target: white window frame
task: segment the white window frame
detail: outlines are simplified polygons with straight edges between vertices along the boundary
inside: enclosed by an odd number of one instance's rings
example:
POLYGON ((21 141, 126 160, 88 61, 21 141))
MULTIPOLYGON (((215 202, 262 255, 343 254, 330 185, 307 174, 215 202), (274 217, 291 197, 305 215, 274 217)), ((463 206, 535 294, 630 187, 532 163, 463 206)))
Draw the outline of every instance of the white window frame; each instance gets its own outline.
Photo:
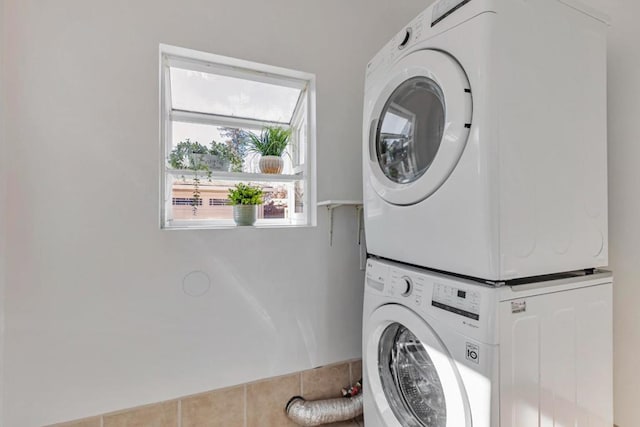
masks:
MULTIPOLYGON (((168 220, 167 216, 172 210, 170 188, 172 176, 167 165, 167 159, 171 151, 172 143, 172 121, 253 129, 259 131, 264 125, 277 125, 285 127, 304 125, 306 137, 302 155, 304 159, 303 167, 293 162, 293 175, 272 175, 237 172, 227 172, 211 171, 212 179, 242 182, 266 182, 287 183, 289 190, 289 208, 295 210, 289 213, 293 224, 287 219, 259 219, 254 227, 282 228, 297 227, 313 227, 317 225, 316 166, 316 98, 315 75, 308 73, 168 45, 160 44, 160 100, 160 228, 172 230, 187 229, 195 229, 236 228, 233 220, 209 220, 203 219, 181 220, 168 220), (175 67, 297 88, 302 91, 290 123, 270 122, 251 119, 172 109, 170 74, 169 67, 175 67), (304 186, 304 204, 305 214, 296 214, 293 191, 296 182, 302 182, 304 186)), ((298 131, 294 137, 297 143, 298 131)), ((189 170, 184 175, 193 174, 189 170)))

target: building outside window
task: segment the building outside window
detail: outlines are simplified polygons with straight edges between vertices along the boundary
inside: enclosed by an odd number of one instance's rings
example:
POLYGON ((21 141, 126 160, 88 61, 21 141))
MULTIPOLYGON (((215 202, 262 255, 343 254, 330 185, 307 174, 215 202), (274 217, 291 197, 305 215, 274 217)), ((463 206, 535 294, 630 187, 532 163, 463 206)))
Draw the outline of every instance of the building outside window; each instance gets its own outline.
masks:
POLYGON ((170 46, 160 45, 161 85, 161 147, 162 151, 161 180, 161 227, 176 229, 233 227, 233 209, 227 200, 228 190, 238 183, 243 183, 260 186, 264 193, 264 202, 259 208, 257 226, 307 226, 315 224, 315 77, 311 74, 170 46), (260 154, 251 149, 251 135, 259 136, 266 128, 280 128, 290 131, 290 141, 283 155, 284 167, 280 174, 262 173, 259 167, 260 154), (185 149, 190 153, 182 157, 185 149))

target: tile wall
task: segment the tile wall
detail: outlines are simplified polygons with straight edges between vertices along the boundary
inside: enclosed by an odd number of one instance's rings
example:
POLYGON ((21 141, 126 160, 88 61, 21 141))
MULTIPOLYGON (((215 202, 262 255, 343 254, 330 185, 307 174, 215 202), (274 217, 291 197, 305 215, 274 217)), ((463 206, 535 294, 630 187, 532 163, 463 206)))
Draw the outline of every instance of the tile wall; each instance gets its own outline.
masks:
MULTIPOLYGON (((288 419, 283 408, 292 396, 300 395, 309 400, 340 397, 343 388, 361 379, 361 360, 352 360, 292 374, 185 397, 165 402, 134 408, 75 421, 58 424, 49 427, 290 427, 298 425, 288 419)), ((333 427, 363 427, 362 417, 358 419, 327 425, 333 427)))

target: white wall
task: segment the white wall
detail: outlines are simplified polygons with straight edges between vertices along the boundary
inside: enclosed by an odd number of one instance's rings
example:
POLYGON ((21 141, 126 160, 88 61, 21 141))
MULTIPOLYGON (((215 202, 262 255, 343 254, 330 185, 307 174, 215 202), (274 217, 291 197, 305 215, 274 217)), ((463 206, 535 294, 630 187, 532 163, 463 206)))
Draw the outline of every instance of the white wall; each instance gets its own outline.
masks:
POLYGON ((362 274, 358 268, 355 213, 347 210, 337 212, 334 246, 329 248, 327 212, 320 210, 318 228, 288 230, 166 231, 158 230, 158 43, 166 43, 316 73, 318 96, 318 198, 361 198, 360 138, 363 79, 365 63, 384 42, 430 2, 423 0, 329 0, 323 1, 291 0, 251 1, 203 0, 169 1, 6 0, 9 49, 5 55, 9 149, 7 153, 8 221, 6 336, 6 378, 4 426, 21 427, 47 424, 271 376, 360 356, 362 274), (201 298, 186 296, 182 289, 182 277, 197 269, 211 275, 211 290, 201 298))
POLYGON ((4 119, 5 111, 4 74, 4 43, 6 38, 4 31, 5 27, 4 18, 4 0, 0 0, 0 423, 3 418, 3 400, 2 398, 4 386, 4 344, 5 294, 6 262, 6 226, 5 222, 6 204, 6 189, 5 164, 7 156, 5 154, 5 121, 4 119))
POLYGON ((640 406, 637 401, 640 396, 640 370, 637 365, 640 352, 640 311, 638 303, 640 299, 640 195, 640 129, 638 125, 640 114, 640 51, 637 44, 640 40, 640 27, 637 20, 640 15, 640 3, 635 0, 607 1, 611 8, 612 22, 609 43, 609 171, 610 207, 610 261, 616 280, 614 288, 614 337, 615 391, 615 421, 621 427, 634 427, 640 423, 640 406))

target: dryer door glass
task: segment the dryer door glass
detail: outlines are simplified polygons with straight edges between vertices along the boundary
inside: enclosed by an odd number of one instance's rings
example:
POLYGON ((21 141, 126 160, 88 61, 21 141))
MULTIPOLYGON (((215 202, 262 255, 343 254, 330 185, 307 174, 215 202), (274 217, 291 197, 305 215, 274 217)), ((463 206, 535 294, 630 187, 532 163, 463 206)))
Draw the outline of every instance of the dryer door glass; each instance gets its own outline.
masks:
POLYGON ((379 164, 385 176, 396 183, 405 184, 414 182, 424 174, 431 165, 440 146, 443 137, 445 122, 445 104, 443 91, 434 80, 423 76, 418 76, 406 80, 395 89, 386 103, 382 111, 376 136, 376 151, 379 164))
POLYGON ((403 426, 410 427, 445 427, 447 418, 445 397, 443 388, 438 373, 425 345, 407 328, 398 323, 394 323, 386 328, 380 339, 379 346, 379 371, 384 392, 391 408, 397 418, 403 422, 403 426))

